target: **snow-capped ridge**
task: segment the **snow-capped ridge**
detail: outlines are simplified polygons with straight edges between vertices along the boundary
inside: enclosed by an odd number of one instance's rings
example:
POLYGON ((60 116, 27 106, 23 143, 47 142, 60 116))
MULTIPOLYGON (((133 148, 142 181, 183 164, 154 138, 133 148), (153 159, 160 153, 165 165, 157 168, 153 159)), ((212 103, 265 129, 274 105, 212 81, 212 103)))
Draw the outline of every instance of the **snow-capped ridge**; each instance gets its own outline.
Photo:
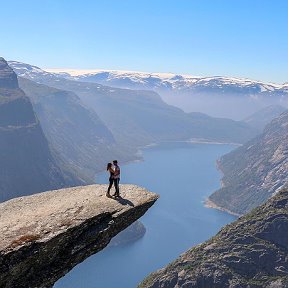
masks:
POLYGON ((167 73, 153 73, 133 71, 111 70, 102 69, 86 70, 65 69, 61 69, 46 69, 47 72, 51 72, 59 75, 61 74, 72 77, 76 80, 81 80, 88 81, 89 78, 95 78, 95 83, 98 77, 100 81, 108 81, 107 85, 113 81, 128 80, 131 82, 141 84, 151 84, 157 87, 167 87, 167 85, 172 88, 176 89, 189 88, 194 85, 211 85, 220 87, 220 85, 238 85, 246 87, 253 85, 259 85, 260 92, 273 91, 276 89, 288 88, 288 84, 279 84, 262 82, 262 81, 253 80, 246 78, 241 78, 222 76, 211 76, 205 77, 181 74, 167 73))
POLYGON ((213 76, 205 77, 181 74, 169 73, 153 73, 133 71, 98 69, 77 69, 63 69, 59 68, 53 69, 42 69, 36 66, 14 61, 9 61, 9 64, 17 70, 18 75, 33 79, 45 74, 45 76, 62 78, 79 81, 92 82, 110 86, 133 89, 148 89, 153 90, 170 89, 180 91, 185 91, 201 87, 204 88, 210 88, 219 90, 228 89, 240 89, 245 88, 249 90, 249 93, 268 93, 275 92, 288 93, 288 83, 282 84, 268 83, 251 79, 222 76, 213 76))

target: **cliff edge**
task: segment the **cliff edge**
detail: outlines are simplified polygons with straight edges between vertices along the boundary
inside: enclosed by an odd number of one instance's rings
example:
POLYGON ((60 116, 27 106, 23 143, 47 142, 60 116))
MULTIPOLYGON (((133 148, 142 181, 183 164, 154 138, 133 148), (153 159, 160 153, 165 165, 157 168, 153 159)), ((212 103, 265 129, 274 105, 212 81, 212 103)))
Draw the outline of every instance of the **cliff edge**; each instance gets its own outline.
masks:
POLYGON ((206 242, 191 249, 180 256, 177 260, 170 264, 165 268, 153 273, 140 284, 139 288, 170 288, 174 287, 205 288, 209 287, 218 288, 264 288, 288 288, 288 188, 281 191, 271 199, 248 214, 240 218, 233 223, 226 226, 215 236, 206 242))
POLYGON ((115 199, 105 197, 107 185, 91 185, 51 191, 13 199, 0 204, 0 287, 7 288, 11 287, 25 288, 29 287, 45 288, 50 287, 76 265, 91 255, 103 249, 115 235, 127 227, 143 215, 154 203, 159 196, 135 185, 121 185, 121 192, 122 198, 115 199))
POLYGON ((38 119, 35 115, 31 102, 25 94, 19 87, 17 77, 15 73, 7 63, 4 58, 0 57, 0 171, 0 202, 17 197, 44 191, 62 188, 66 186, 75 186, 84 182, 69 173, 62 170, 53 155, 53 150, 49 145, 45 137, 38 119))

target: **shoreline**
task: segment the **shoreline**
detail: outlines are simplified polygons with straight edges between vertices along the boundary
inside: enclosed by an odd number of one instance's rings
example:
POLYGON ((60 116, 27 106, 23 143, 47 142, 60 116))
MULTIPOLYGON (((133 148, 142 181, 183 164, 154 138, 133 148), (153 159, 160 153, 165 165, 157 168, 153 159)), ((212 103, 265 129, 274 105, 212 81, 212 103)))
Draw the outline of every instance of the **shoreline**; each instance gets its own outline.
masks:
POLYGON ((206 144, 223 145, 227 145, 242 146, 243 144, 231 142, 218 142, 205 139, 201 139, 193 138, 187 141, 182 141, 185 142, 195 144, 206 144))
MULTIPOLYGON (((194 140, 193 138, 189 140, 170 141, 156 142, 140 146, 135 154, 135 159, 122 162, 122 165, 128 165, 128 164, 140 162, 145 161, 144 157, 143 156, 143 150, 148 149, 152 147, 158 146, 162 144, 163 143, 181 143, 198 144, 225 145, 232 145, 237 146, 241 146, 244 144, 229 142, 216 142, 210 141, 206 139, 196 139, 194 140)), ((105 169, 101 170, 98 170, 95 174, 95 176, 106 171, 105 169)))
MULTIPOLYGON (((244 216, 241 214, 239 214, 228 209, 218 205, 210 199, 207 197, 204 202, 204 207, 209 208, 216 209, 227 213, 234 216, 239 217, 244 216)), ((220 189, 224 187, 225 187, 225 185, 223 181, 224 173, 222 169, 221 170, 220 159, 217 159, 216 162, 216 169, 220 172, 222 176, 220 180, 220 189)), ((211 194, 212 195, 214 192, 211 194)), ((217 190, 219 190, 218 188, 217 190)))
POLYGON ((205 139, 197 138, 192 138, 189 140, 174 140, 168 141, 156 142, 142 146, 139 147, 137 153, 142 153, 141 151, 145 149, 148 149, 152 147, 158 146, 165 143, 180 143, 195 144, 222 145, 229 145, 238 146, 242 146, 243 144, 231 142, 222 142, 209 140, 205 139))
POLYGON ((234 216, 239 217, 244 216, 241 214, 239 214, 232 211, 226 208, 219 206, 214 202, 208 198, 206 198, 204 202, 204 207, 209 208, 216 209, 234 216))
MULTIPOLYGON (((242 146, 243 144, 227 142, 213 142, 208 140, 202 139, 204 140, 200 139, 195 140, 191 139, 192 140, 174 141, 168 141, 156 143, 151 143, 143 146, 139 148, 135 155, 135 160, 126 161, 121 165, 126 165, 134 163, 146 161, 145 160, 143 156, 143 150, 153 147, 161 145, 161 143, 188 143, 192 144, 223 145, 229 145, 242 146)), ((229 210, 218 205, 208 198, 207 197, 204 201, 204 207, 211 209, 216 209, 220 211, 225 212, 229 214, 237 217, 241 217, 242 215, 229 210)), ((217 159, 216 162, 216 168, 224 177, 224 174, 220 166, 219 159, 217 159)), ((225 187, 221 177, 220 181, 221 187, 225 187)), ((105 170, 103 170, 96 173, 95 176, 98 174, 105 172, 105 170)))

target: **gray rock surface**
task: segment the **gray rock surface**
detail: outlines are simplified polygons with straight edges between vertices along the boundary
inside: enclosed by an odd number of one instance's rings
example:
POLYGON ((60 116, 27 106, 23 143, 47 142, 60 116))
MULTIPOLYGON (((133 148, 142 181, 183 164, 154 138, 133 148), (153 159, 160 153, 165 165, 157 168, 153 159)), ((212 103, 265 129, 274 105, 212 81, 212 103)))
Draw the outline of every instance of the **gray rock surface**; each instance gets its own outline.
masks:
POLYGON ((13 89, 18 88, 17 80, 17 76, 16 75, 8 65, 4 58, 0 57, 0 87, 5 88, 13 89))
POLYGON ((138 288, 171 288, 175 287, 196 288, 260 288, 267 287, 288 288, 288 190, 284 189, 266 203, 245 216, 242 217, 233 223, 226 226, 215 236, 206 242, 191 249, 183 254, 175 261, 170 264, 165 268, 153 273, 140 284, 138 288))
POLYGON ((91 185, 52 191, 14 199, 0 204, 0 287, 6 288, 37 287, 52 287, 53 283, 64 275, 76 265, 91 255, 103 249, 114 236, 142 216, 157 200, 158 196, 142 188, 132 185, 120 185, 122 198, 117 199, 107 198, 105 194, 107 185, 91 185))

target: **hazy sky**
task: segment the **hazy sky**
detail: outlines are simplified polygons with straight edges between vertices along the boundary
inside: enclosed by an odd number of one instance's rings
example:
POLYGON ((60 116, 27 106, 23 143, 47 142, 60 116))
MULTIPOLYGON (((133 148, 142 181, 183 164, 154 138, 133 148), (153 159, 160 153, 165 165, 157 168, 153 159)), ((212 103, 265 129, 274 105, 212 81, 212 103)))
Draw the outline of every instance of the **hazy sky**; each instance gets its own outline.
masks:
POLYGON ((9 60, 18 60, 45 68, 112 69, 154 72, 168 72, 206 76, 219 75, 243 77, 280 83, 288 82, 288 0, 121 0, 10 0, 1 2, 0 27, 1 42, 0 47, 0 55, 9 60))

